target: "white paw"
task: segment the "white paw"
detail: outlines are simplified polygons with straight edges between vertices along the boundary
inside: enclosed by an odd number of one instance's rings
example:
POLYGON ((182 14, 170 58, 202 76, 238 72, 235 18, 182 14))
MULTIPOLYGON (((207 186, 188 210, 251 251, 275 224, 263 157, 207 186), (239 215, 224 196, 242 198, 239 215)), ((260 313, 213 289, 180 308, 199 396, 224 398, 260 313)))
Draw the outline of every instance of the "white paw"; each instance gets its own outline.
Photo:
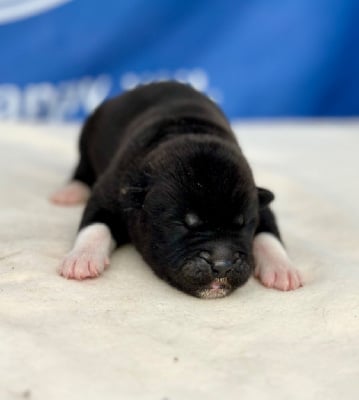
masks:
POLYGON ((303 282, 299 272, 288 264, 278 264, 280 263, 273 264, 267 263, 263 265, 256 265, 255 270, 255 277, 258 278, 263 285, 269 288, 273 288, 284 291, 294 290, 302 286, 303 282))
POLYGON ((73 250, 65 257, 62 263, 58 269, 59 274, 64 277, 68 279, 73 279, 80 280, 88 278, 94 278, 99 276, 110 263, 107 255, 101 252, 91 251, 79 251, 73 250))
POLYGON ((254 274, 260 281, 263 285, 269 288, 273 288, 284 291, 294 290, 304 285, 303 284, 303 280, 298 270, 293 267, 289 258, 285 250, 277 238, 270 234, 266 233, 261 233, 255 237, 253 245, 253 252, 255 263, 255 269, 254 274))
POLYGON ((75 279, 80 280, 88 278, 94 278, 100 275, 109 264, 109 256, 115 244, 112 238, 111 233, 107 225, 100 223, 94 223, 84 228, 78 233, 73 250, 66 256, 58 269, 59 274, 64 277, 70 279, 75 279))
POLYGON ((59 189, 50 197, 50 201, 56 204, 61 205, 74 205, 86 202, 90 194, 90 190, 87 185, 79 181, 73 181, 65 186, 59 189))

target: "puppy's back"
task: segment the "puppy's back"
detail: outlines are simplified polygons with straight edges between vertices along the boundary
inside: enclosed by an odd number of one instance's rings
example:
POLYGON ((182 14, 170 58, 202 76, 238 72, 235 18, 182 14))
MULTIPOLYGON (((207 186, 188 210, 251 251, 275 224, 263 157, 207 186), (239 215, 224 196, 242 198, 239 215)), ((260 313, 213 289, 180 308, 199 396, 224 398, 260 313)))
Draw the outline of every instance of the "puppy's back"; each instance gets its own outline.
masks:
POLYGON ((224 131, 230 131, 229 123, 220 109, 206 96, 187 85, 176 82, 161 82, 140 86, 119 96, 106 101, 96 109, 85 125, 80 141, 80 145, 89 155, 97 172, 103 171, 117 152, 126 152, 128 147, 133 148, 134 143, 141 144, 143 152, 147 146, 161 139, 161 132, 155 132, 149 128, 160 124, 163 120, 175 125, 181 122, 184 118, 204 121, 219 127, 224 131))

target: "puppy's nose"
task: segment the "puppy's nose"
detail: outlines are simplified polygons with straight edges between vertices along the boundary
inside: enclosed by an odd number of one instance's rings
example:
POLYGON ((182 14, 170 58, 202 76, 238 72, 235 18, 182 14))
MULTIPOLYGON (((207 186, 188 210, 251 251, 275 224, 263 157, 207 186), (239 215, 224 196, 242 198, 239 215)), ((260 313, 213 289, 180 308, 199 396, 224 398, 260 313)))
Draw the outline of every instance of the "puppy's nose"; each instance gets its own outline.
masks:
POLYGON ((227 272, 232 268, 232 261, 233 257, 232 252, 229 247, 224 244, 219 244, 213 249, 212 254, 212 260, 211 258, 212 269, 214 273, 219 275, 223 275, 227 272))
POLYGON ((212 269, 215 274, 221 275, 225 274, 231 270, 233 264, 231 259, 218 259, 212 262, 212 269))
POLYGON ((211 252, 207 251, 202 251, 199 255, 202 259, 206 260, 208 264, 210 264, 212 271, 215 275, 222 276, 231 270, 235 261, 232 252, 230 248, 224 244, 217 244, 212 250, 211 252))

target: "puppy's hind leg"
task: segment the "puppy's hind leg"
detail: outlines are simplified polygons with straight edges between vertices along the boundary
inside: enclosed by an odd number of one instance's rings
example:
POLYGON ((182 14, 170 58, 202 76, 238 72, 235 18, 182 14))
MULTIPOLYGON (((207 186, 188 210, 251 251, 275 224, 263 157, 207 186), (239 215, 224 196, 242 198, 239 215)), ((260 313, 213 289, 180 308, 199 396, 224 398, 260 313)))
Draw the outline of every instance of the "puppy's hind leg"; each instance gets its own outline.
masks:
POLYGON ((54 192, 49 199, 52 203, 59 205, 68 206, 84 203, 87 201, 90 195, 90 189, 95 182, 96 178, 93 168, 87 154, 87 138, 91 132, 91 117, 85 125, 80 138, 79 151, 80 149, 80 159, 71 179, 67 184, 54 192))
POLYGON ((255 269, 254 273, 263 285, 267 287, 285 291, 297 289, 303 285, 303 281, 299 271, 294 268, 288 255, 280 240, 279 232, 274 215, 267 206, 260 214, 260 222, 253 243, 253 253, 255 264, 255 269))
POLYGON ((85 203, 89 197, 90 193, 90 187, 78 180, 73 180, 69 182, 69 183, 55 191, 49 198, 52 203, 59 205, 66 206, 70 206, 85 203))

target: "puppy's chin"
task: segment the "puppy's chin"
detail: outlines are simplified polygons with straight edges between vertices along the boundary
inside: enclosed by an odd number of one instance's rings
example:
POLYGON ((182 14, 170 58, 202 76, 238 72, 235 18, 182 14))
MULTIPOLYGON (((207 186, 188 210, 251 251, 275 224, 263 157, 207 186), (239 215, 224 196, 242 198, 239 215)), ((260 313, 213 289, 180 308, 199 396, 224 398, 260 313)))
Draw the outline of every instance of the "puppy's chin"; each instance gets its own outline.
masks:
POLYGON ((227 278, 215 278, 210 284, 205 287, 200 289, 196 291, 196 296, 203 299, 212 299, 221 298, 226 296, 232 292, 233 290, 232 286, 229 283, 227 278))
POLYGON ((181 273, 167 277, 167 280, 174 286, 186 293, 202 299, 213 299, 222 298, 232 293, 233 291, 247 282, 252 272, 252 265, 244 261, 227 276, 223 277, 219 277, 212 275, 210 266, 202 259, 193 259, 181 268, 181 273))

